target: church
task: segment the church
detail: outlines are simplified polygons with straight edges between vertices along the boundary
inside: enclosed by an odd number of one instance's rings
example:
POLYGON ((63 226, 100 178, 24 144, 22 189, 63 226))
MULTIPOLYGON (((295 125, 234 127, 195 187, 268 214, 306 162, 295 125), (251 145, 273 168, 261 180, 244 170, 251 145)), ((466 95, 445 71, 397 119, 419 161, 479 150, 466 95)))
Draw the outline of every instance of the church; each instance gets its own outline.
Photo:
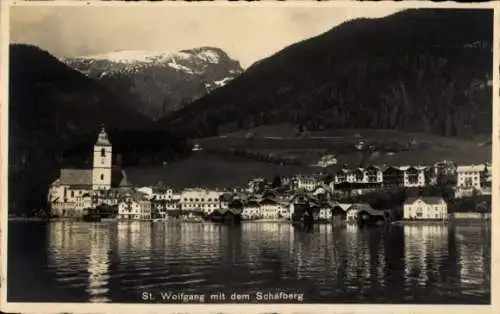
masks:
POLYGON ((117 167, 113 167, 113 153, 112 144, 103 126, 93 147, 92 169, 66 168, 61 169, 59 177, 49 186, 48 199, 52 215, 59 217, 80 217, 84 216, 89 208, 93 208, 102 203, 113 205, 117 201, 120 194, 120 190, 129 188, 130 184, 127 179, 125 172, 117 167))

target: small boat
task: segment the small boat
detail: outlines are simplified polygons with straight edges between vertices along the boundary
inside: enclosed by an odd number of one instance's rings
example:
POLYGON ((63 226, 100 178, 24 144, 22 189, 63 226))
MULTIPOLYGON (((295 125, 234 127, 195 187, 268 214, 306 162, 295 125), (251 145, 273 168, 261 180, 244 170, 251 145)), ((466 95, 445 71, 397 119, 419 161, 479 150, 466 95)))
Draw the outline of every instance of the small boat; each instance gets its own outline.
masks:
POLYGON ((150 221, 154 222, 164 222, 168 220, 166 217, 164 218, 155 218, 150 221))
POLYGON ((101 220, 101 219, 100 215, 96 214, 88 214, 84 216, 83 217, 83 221, 88 222, 100 222, 101 220))
POLYGON ((87 214, 85 214, 82 218, 83 221, 88 222, 100 222, 102 217, 101 216, 99 210, 96 208, 90 208, 87 210, 87 214))
POLYGON ((203 222, 203 218, 201 217, 184 217, 182 220, 185 222, 194 222, 199 223, 203 222))

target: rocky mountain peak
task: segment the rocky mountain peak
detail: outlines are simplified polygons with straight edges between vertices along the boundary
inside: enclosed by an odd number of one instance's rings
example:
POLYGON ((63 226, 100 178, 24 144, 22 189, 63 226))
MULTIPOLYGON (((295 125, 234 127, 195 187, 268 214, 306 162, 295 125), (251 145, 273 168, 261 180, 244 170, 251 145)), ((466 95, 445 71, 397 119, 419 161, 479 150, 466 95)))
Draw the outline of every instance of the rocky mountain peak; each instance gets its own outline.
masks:
POLYGON ((200 47, 176 52, 166 51, 123 50, 112 51, 108 53, 61 59, 66 64, 89 77, 97 80, 122 97, 135 99, 141 106, 138 110, 147 115, 156 119, 179 109, 219 87, 223 86, 242 73, 243 69, 238 61, 232 59, 222 49, 214 47, 200 47))

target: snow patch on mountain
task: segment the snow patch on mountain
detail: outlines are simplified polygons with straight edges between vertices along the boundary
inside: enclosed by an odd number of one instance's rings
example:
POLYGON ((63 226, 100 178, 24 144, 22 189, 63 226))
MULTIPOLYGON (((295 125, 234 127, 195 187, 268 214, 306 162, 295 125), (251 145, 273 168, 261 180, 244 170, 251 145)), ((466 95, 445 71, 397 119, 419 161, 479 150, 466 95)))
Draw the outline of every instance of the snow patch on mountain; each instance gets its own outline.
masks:
POLYGON ((225 77, 224 79, 216 81, 214 81, 214 83, 217 87, 221 87, 225 85, 234 78, 232 77, 225 77))
POLYGON ((205 50, 197 54, 197 56, 201 59, 210 63, 218 63, 220 58, 218 54, 213 51, 209 50, 205 50))
POLYGON ((170 67, 179 71, 183 71, 190 74, 194 74, 194 72, 189 68, 183 65, 177 63, 175 59, 171 59, 173 60, 168 63, 168 64, 170 67))
POLYGON ((166 51, 152 51, 130 50, 122 50, 120 51, 114 51, 110 53, 78 57, 78 59, 101 60, 106 60, 111 62, 120 63, 149 63, 166 61, 175 55, 179 55, 181 58, 183 54, 178 53, 174 53, 166 51))

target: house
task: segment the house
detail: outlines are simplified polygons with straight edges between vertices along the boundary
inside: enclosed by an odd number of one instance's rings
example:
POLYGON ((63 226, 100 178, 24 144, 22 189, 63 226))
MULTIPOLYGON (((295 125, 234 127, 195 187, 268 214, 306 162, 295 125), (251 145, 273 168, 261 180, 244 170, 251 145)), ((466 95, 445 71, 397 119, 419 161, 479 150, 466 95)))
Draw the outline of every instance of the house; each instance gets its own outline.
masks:
POLYGON ((337 162, 337 157, 333 154, 326 154, 328 155, 323 155, 320 159, 314 166, 322 167, 324 168, 332 165, 336 165, 338 161, 337 162))
POLYGON ((457 167, 457 188, 474 188, 480 191, 481 185, 481 174, 485 169, 485 165, 461 165, 457 167))
POLYGON ((406 187, 422 187, 426 185, 426 171, 427 167, 423 166, 399 166, 401 167, 397 167, 402 171, 403 171, 403 186, 406 187))
POLYGON ((318 199, 322 199, 326 200, 331 198, 332 196, 332 194, 331 187, 323 183, 321 183, 313 189, 312 194, 312 195, 318 199))
POLYGON ((383 180, 383 175, 382 170, 378 167, 371 165, 364 169, 365 171, 365 181, 368 185, 372 185, 373 184, 378 185, 382 184, 383 180))
POLYGON ((170 200, 174 199, 176 195, 174 193, 173 189, 165 187, 160 184, 161 185, 140 187, 136 189, 136 190, 147 195, 147 198, 151 200, 170 200))
POLYGON ((352 170, 344 168, 342 168, 335 174, 335 178, 334 180, 335 184, 347 183, 351 183, 354 182, 354 173, 352 170))
POLYGON ((243 210, 241 215, 243 219, 247 219, 248 220, 261 218, 261 216, 260 205, 258 201, 254 200, 250 200, 244 204, 243 210))
POLYGON ((405 171, 401 169, 398 167, 393 166, 389 166, 387 167, 383 167, 385 168, 382 173, 383 182, 383 186, 386 187, 400 187, 404 186, 405 180, 405 171))
POLYGON ((319 214, 319 220, 325 221, 329 221, 332 220, 333 216, 333 209, 336 205, 336 203, 328 201, 324 201, 318 200, 319 214))
POLYGON ((353 204, 347 209, 346 214, 346 218, 347 222, 355 223, 370 224, 385 223, 388 219, 388 214, 386 211, 373 209, 369 204, 360 203, 356 204, 353 204))
POLYGON ((260 209, 261 217, 264 219, 288 218, 288 213, 289 213, 288 209, 286 205, 277 200, 268 198, 269 199, 264 199, 260 201, 259 206, 260 204, 260 209))
POLYGON ((457 167, 457 182, 455 188, 455 197, 458 198, 466 196, 471 196, 475 194, 491 194, 491 165, 484 163, 486 164, 472 165, 461 165, 457 167))
POLYGON ((311 194, 303 190, 294 194, 290 199, 288 203, 288 215, 291 220, 296 222, 303 220, 307 216, 311 219, 316 219, 319 215, 320 209, 318 205, 318 200, 311 194))
POLYGON ((331 209, 332 215, 332 219, 335 221, 342 221, 347 219, 347 211, 352 205, 353 204, 343 203, 333 203, 331 209))
POLYGON ((443 219, 447 218, 448 208, 447 204, 442 197, 409 197, 404 203, 403 207, 404 213, 403 215, 404 219, 443 219))
POLYGON ((192 189, 186 189, 181 192, 180 199, 180 207, 182 211, 191 210, 199 210, 206 214, 209 214, 215 210, 220 209, 220 203, 219 198, 222 194, 222 192, 204 189, 198 188, 192 189))
POLYGON ((247 192, 251 193, 255 193, 262 192, 265 186, 266 181, 264 180, 266 179, 259 177, 261 178, 256 178, 249 181, 248 184, 247 188, 247 192))
MULTIPOLYGON (((93 165, 91 169, 79 168, 61 168, 59 177, 50 185, 47 197, 51 210, 51 214, 61 217, 81 217, 87 213, 87 209, 97 206, 106 196, 111 188, 118 188, 126 184, 126 175, 124 171, 118 168, 112 167, 112 145, 104 128, 102 128, 94 145, 93 150, 93 165)), ((92 152, 89 148, 89 154, 92 152)))
POLYGON ((118 207, 118 218, 128 220, 147 220, 152 218, 152 214, 151 201, 147 199, 146 195, 142 193, 136 191, 126 194, 123 199, 119 202, 118 207))
POLYGON ((151 206, 153 211, 157 213, 159 217, 164 218, 168 216, 178 216, 178 215, 180 211, 179 200, 174 199, 170 200, 166 200, 162 199, 158 200, 154 199, 152 200, 151 201, 151 206))
POLYGON ((436 162, 432 167, 433 170, 436 177, 443 176, 456 176, 457 174, 457 168, 456 164, 452 161, 447 160, 443 160, 443 161, 436 162))
POLYGON ((318 184, 318 180, 316 176, 308 175, 310 176, 303 175, 299 175, 294 178, 295 188, 298 189, 303 189, 307 191, 313 191, 314 189, 318 184))
POLYGON ((196 142, 193 146, 192 150, 193 152, 197 151, 201 151, 204 149, 197 143, 196 142))

